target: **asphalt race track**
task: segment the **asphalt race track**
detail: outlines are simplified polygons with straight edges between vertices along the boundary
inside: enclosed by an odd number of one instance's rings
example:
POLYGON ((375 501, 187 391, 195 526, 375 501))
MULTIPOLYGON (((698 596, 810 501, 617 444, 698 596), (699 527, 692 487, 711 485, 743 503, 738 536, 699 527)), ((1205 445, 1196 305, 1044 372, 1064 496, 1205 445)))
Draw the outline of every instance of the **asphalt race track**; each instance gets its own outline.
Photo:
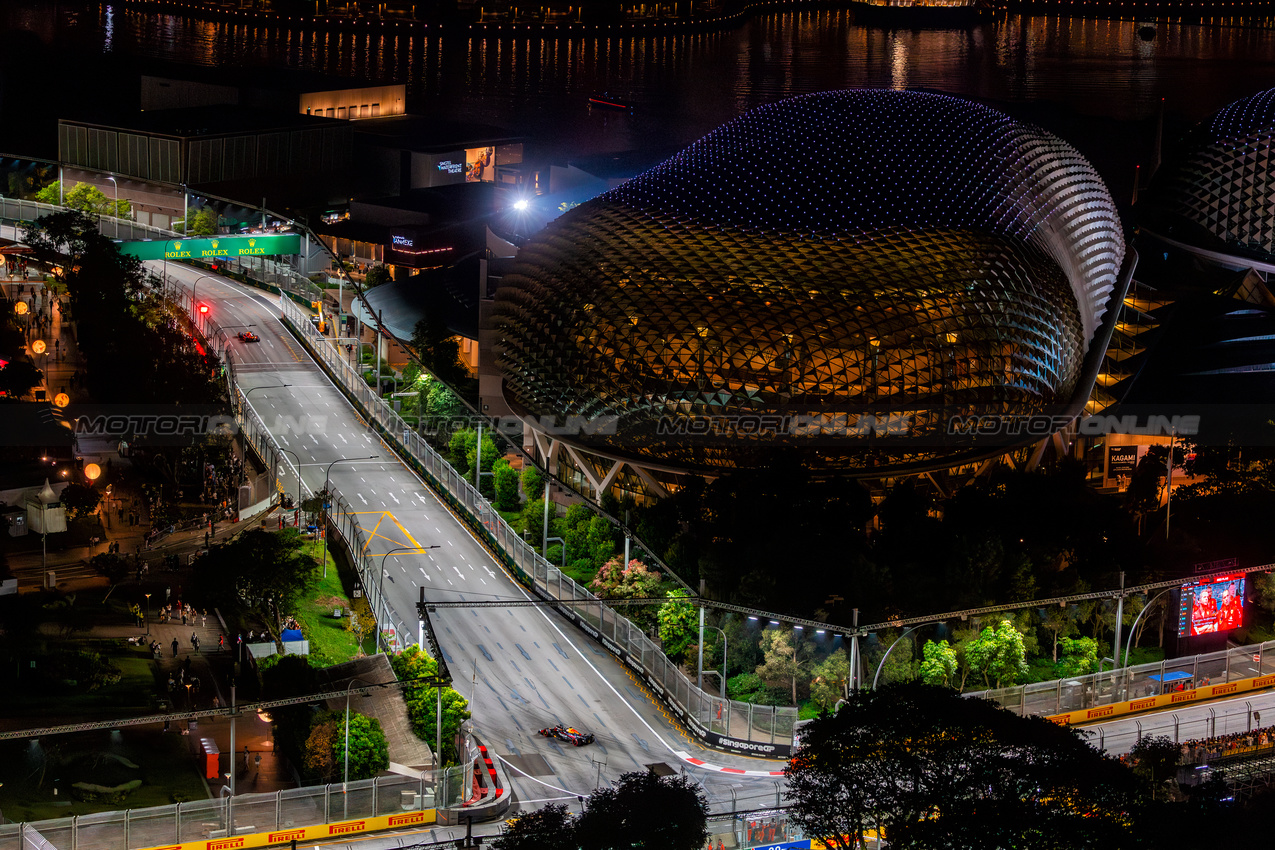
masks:
MULTIPOLYGON (((527 802, 586 796, 599 783, 659 761, 688 772, 704 785, 714 812, 776 806, 781 778, 704 770, 684 760, 679 752, 718 766, 751 771, 781 771, 782 762, 738 756, 704 748, 672 725, 660 707, 616 659, 552 610, 537 608, 440 609, 431 619, 460 693, 470 700, 474 729, 501 758, 508 760, 517 800, 527 802), (539 729, 561 723, 593 732, 597 742, 579 748, 537 735, 539 729)), ((377 556, 403 546, 410 550, 385 558, 384 589, 403 645, 418 642, 416 607, 420 587, 434 601, 530 598, 411 470, 404 466, 354 410, 281 322, 275 296, 171 263, 168 275, 188 287, 198 279, 198 301, 210 305, 210 317, 228 332, 237 377, 251 405, 278 442, 300 458, 300 475, 308 491, 322 489, 326 465, 339 458, 379 456, 378 460, 339 463, 331 468, 330 482, 362 516, 370 554, 377 556), (242 343, 233 336, 246 328, 259 335, 260 342, 242 343)), ((280 486, 295 494, 296 470, 280 470, 280 486)))

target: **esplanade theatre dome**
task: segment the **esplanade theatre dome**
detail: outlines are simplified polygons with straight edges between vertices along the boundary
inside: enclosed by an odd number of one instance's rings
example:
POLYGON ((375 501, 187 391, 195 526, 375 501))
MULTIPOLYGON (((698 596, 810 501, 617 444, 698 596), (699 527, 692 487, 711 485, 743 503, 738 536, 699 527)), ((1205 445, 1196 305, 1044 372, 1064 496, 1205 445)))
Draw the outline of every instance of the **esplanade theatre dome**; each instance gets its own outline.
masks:
POLYGON ((1275 259, 1275 184, 1271 146, 1275 138, 1275 88, 1232 103, 1195 127, 1185 138, 1176 153, 1162 165, 1140 205, 1140 218, 1155 233, 1198 247, 1267 260, 1275 259))
POLYGON ((805 95, 754 109, 706 136, 664 163, 561 216, 524 245, 496 295, 491 321, 506 400, 524 417, 612 421, 614 426, 563 434, 560 439, 605 456, 679 469, 706 470, 757 463, 776 444, 796 447, 811 464, 846 470, 931 464, 971 449, 949 440, 949 417, 974 413, 1026 413, 1067 405, 1087 394, 1081 367, 1117 280, 1125 251, 1116 211, 1106 188, 1089 163, 1064 141, 984 106, 933 93, 850 90, 805 95))

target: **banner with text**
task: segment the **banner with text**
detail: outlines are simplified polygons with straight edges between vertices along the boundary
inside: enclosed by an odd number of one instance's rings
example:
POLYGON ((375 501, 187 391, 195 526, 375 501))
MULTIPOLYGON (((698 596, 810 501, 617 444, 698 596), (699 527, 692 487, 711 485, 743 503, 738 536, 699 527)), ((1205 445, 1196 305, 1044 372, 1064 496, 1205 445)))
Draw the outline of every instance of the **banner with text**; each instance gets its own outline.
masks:
POLYGON ((1124 715, 1236 695, 1242 692, 1267 688, 1275 686, 1275 674, 1260 677, 1244 679, 1228 683, 1175 691, 1153 696, 1049 716, 1049 719, 1061 725, 1072 725, 1103 721, 1124 715))
POLYGON ((431 809, 383 816, 368 817, 356 820, 289 828, 268 832, 261 832, 230 837, 212 837, 202 840, 151 848, 147 850, 241 850, 288 843, 292 841, 325 841, 333 838, 383 830, 434 824, 436 820, 436 810, 431 809))
POLYGON ((124 241, 117 243, 122 253, 135 256, 142 260, 174 260, 230 258, 298 254, 302 251, 300 236, 296 234, 277 235, 219 236, 204 238, 178 238, 167 240, 124 241))

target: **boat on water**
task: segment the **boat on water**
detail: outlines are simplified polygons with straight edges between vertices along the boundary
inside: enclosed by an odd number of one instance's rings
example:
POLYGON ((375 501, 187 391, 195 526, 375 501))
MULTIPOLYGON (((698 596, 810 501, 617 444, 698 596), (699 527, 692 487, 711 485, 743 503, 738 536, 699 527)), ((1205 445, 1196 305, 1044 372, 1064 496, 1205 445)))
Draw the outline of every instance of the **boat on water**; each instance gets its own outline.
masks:
POLYGON ((856 20, 866 24, 878 24, 890 26, 927 27, 959 26, 974 23, 991 16, 991 8, 980 0, 882 0, 855 0, 849 4, 855 12, 856 20))
POLYGON ((590 96, 589 103, 591 107, 621 111, 626 111, 631 110, 634 106, 632 102, 603 93, 590 96))

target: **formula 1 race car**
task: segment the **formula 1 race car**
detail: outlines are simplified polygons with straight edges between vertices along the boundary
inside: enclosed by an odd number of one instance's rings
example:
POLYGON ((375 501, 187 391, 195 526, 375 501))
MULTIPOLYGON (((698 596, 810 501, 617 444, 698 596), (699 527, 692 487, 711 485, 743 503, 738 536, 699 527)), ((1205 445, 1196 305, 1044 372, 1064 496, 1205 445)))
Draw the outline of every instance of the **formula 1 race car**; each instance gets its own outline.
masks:
POLYGON ((570 743, 574 746, 582 746, 594 742, 594 734, 559 724, 549 728, 540 729, 539 734, 543 736, 553 738, 570 743))
POLYGON ((259 342, 260 339, 258 335, 250 331, 242 331, 237 335, 239 340, 243 342, 259 342))

